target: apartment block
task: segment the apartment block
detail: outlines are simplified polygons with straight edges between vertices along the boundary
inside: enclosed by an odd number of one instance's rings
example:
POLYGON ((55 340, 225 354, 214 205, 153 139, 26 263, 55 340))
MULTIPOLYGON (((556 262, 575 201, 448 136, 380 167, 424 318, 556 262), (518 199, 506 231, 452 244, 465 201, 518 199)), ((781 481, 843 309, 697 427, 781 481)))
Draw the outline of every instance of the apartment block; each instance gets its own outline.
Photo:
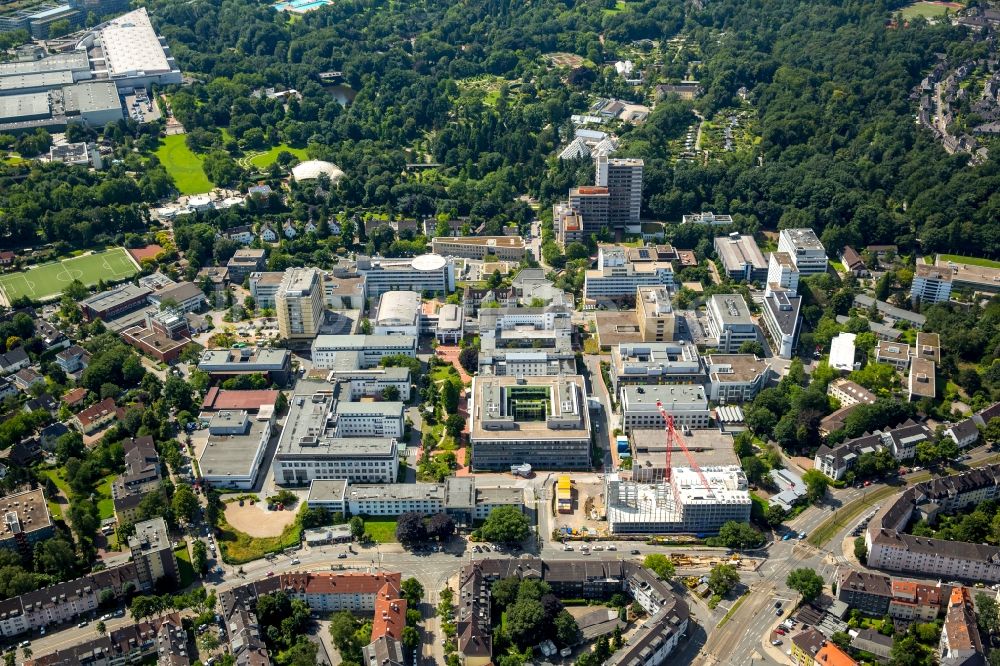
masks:
POLYGON ((848 407, 859 404, 871 404, 875 402, 876 396, 871 391, 848 379, 842 377, 834 380, 828 385, 827 394, 839 401, 842 407, 848 407))
POLYGON ((614 228, 622 228, 629 223, 637 223, 640 218, 644 163, 642 159, 628 158, 610 158, 605 154, 600 154, 595 161, 596 171, 595 186, 600 187, 607 187, 609 195, 609 224, 614 228))
POLYGON ((136 567, 137 577, 143 589, 153 589, 161 579, 171 580, 176 585, 179 581, 177 565, 165 520, 159 517, 135 524, 135 532, 128 540, 129 552, 136 567))
MULTIPOLYGON (((582 224, 582 230, 581 239, 592 233, 599 233, 610 224, 610 192, 606 186, 584 186, 570 189, 568 197, 568 209, 574 213, 582 224)), ((565 224, 566 218, 564 214, 563 219, 565 224)))
POLYGON ((316 336, 311 348, 314 367, 318 369, 328 369, 343 368, 343 357, 357 358, 357 368, 371 368, 379 366, 381 359, 386 356, 404 355, 412 358, 416 356, 417 338, 413 336, 399 335, 325 335, 316 336))

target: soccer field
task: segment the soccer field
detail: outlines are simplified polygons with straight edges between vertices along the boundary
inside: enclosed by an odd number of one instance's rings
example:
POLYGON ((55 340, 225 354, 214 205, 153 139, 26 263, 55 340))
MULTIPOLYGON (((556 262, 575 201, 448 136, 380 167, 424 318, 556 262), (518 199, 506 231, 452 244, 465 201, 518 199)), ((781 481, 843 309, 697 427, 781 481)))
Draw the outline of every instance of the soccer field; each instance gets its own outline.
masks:
POLYGON ((123 280, 138 273, 139 269, 123 248, 119 247, 104 251, 31 267, 25 271, 0 276, 0 287, 9 303, 24 295, 36 301, 59 295, 67 285, 75 279, 79 279, 85 285, 92 286, 102 279, 109 282, 123 280))

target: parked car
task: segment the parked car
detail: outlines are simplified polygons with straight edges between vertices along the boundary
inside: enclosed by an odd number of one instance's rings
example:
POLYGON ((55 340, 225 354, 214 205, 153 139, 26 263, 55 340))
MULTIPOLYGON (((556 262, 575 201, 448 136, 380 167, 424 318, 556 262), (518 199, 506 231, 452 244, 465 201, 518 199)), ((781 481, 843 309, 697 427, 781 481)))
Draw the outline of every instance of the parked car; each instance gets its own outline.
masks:
POLYGON ((82 628, 86 627, 89 623, 89 621, 87 620, 83 620, 77 624, 77 628, 82 628))
POLYGON ((640 553, 641 552, 637 549, 632 549, 630 552, 630 554, 635 555, 639 555, 640 553))
POLYGON ((783 629, 779 628, 775 630, 775 633, 778 635, 786 635, 786 631, 783 629))
POLYGON ((339 559, 345 559, 347 558, 347 554, 342 552, 337 555, 338 560, 339 559))
POLYGON ((772 645, 777 646, 783 645, 782 644, 782 640, 778 639, 776 639, 771 641, 772 645))

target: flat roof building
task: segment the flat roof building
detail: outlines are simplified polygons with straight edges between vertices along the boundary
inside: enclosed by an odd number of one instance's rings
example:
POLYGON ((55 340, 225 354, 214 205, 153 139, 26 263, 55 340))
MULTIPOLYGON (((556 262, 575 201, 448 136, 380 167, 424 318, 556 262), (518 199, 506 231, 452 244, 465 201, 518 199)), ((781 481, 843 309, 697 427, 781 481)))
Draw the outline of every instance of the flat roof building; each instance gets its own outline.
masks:
MULTIPOLYGON (((632 478, 637 481, 646 482, 661 482, 665 479, 666 463, 666 431, 662 428, 638 428, 632 430, 628 436, 632 460, 632 478)), ((699 466, 704 468, 725 465, 739 465, 740 461, 736 455, 733 444, 733 437, 716 429, 693 430, 686 428, 679 429, 687 448, 699 466)), ((675 444, 672 453, 672 466, 690 464, 675 444)))
POLYGON ((936 266, 945 267, 951 271, 951 278, 952 288, 959 289, 966 289, 974 292, 993 293, 1000 291, 1000 269, 989 266, 982 266, 946 260, 939 255, 936 260, 936 266))
POLYGON ((597 268, 585 271, 584 294, 585 299, 614 298, 635 298, 639 286, 662 286, 672 289, 674 285, 674 276, 672 264, 667 261, 630 261, 624 248, 619 246, 604 245, 599 247, 597 268))
POLYGON ((676 327, 676 317, 671 300, 670 290, 663 286, 638 286, 636 296, 636 318, 641 331, 641 337, 644 342, 668 342, 674 339, 676 327))
POLYGON ((731 280, 752 282, 762 282, 767 278, 768 270, 768 264, 752 235, 743 235, 735 232, 725 236, 714 237, 714 246, 725 273, 731 280))
POLYGON ((154 85, 180 84, 182 80, 181 73, 174 60, 165 41, 155 33, 148 16, 147 10, 143 7, 120 16, 106 23, 97 34, 104 60, 105 69, 103 73, 121 90, 127 92, 137 87, 149 88, 154 85))
POLYGON ((953 282, 953 271, 947 267, 929 265, 918 259, 911 286, 911 300, 915 303, 931 304, 949 301, 953 282))
POLYGON ((709 354, 704 359, 708 377, 709 399, 713 402, 724 404, 750 402, 776 375, 769 361, 758 357, 753 354, 709 354))
POLYGON ((778 251, 788 253, 801 275, 821 274, 827 271, 828 262, 825 249, 814 231, 809 228, 801 228, 797 229, 784 229, 779 232, 778 251))
POLYGON ((935 363, 921 357, 914 357, 911 362, 907 385, 908 391, 908 397, 910 401, 917 401, 925 398, 934 400, 936 393, 936 368, 935 363))
MULTIPOLYGON (((259 248, 239 248, 230 259, 227 264, 229 279, 233 284, 242 284, 245 279, 252 273, 262 271, 265 266, 266 250, 259 248)), ((283 272, 278 274, 283 276, 283 272)), ((280 279, 278 284, 280 287, 280 279)))
POLYGON ((470 440, 472 444, 472 467, 477 470, 498 470, 526 462, 541 469, 588 469, 590 465, 590 424, 585 385, 581 376, 573 375, 558 375, 523 378, 504 376, 478 376, 473 378, 472 399, 470 406, 470 440))
POLYGON ((739 352, 739 347, 745 342, 757 342, 759 338, 759 329, 751 317, 745 300, 741 294, 716 294, 711 296, 706 307, 708 319, 708 332, 711 337, 709 345, 716 348, 722 353, 733 354, 739 352))
POLYGON ((432 251, 440 255, 482 260, 487 256, 493 256, 503 261, 510 261, 519 262, 524 258, 526 247, 523 238, 519 236, 477 236, 455 237, 439 236, 432 239, 432 251))
POLYGON ((312 358, 314 367, 321 369, 338 369, 338 359, 346 354, 359 353, 359 368, 369 368, 378 366, 381 359, 386 356, 402 355, 416 358, 417 340, 416 336, 400 335, 324 335, 317 336, 312 345, 312 358))
POLYGON ((442 295, 455 291, 455 282, 454 259, 436 254, 424 254, 411 259, 392 259, 362 256, 357 256, 357 271, 365 276, 367 297, 374 299, 389 291, 407 290, 422 293, 427 292, 442 295))
POLYGON ((287 270, 275 295, 275 308, 280 335, 286 340, 313 340, 318 334, 324 318, 324 306, 320 272, 314 268, 293 268, 287 270))
POLYGON ((293 395, 272 465, 275 482, 282 485, 305 485, 316 479, 346 479, 352 482, 395 483, 398 470, 398 455, 396 437, 402 437, 402 403, 347 403, 336 400, 329 385, 312 382, 299 382, 293 395))
POLYGON ((111 320, 146 305, 148 297, 152 292, 152 290, 129 283, 125 283, 107 291, 96 294, 81 301, 80 306, 84 316, 89 322, 94 319, 111 320))
POLYGON ((480 352, 478 361, 480 373, 504 376, 546 376, 575 371, 575 356, 572 347, 571 309, 554 305, 540 308, 522 307, 500 308, 482 308, 479 314, 480 352))
POLYGON ((62 89, 63 109, 69 120, 76 119, 92 127, 103 128, 107 123, 120 121, 123 117, 122 107, 117 88, 114 83, 103 81, 81 82, 62 89))
POLYGON ((624 385, 684 384, 703 383, 705 379, 705 371, 696 347, 692 343, 680 342, 655 342, 653 343, 622 343, 612 348, 610 371, 613 390, 616 396, 624 385))
POLYGON ((829 357, 829 363, 830 367, 841 372, 850 372, 856 369, 855 364, 855 356, 856 352, 855 345, 856 334, 843 332, 835 337, 831 342, 831 349, 829 357))
POLYGON ((0 497, 0 547, 19 551, 26 555, 33 553, 35 543, 48 539, 54 535, 55 531, 42 489, 35 489, 0 497))
POLYGON ((672 417, 676 427, 701 428, 709 428, 711 417, 705 387, 700 384, 685 385, 633 386, 625 386, 620 390, 622 411, 622 428, 626 434, 637 428, 665 428, 666 424, 660 412, 659 404, 672 417))
POLYGON ((765 295, 763 306, 763 320, 773 347, 772 351, 775 355, 785 359, 791 359, 797 347, 800 330, 802 297, 795 295, 783 290, 774 290, 768 289, 765 295))
POLYGON ((243 349, 208 349, 202 352, 198 366, 200 370, 216 377, 224 377, 258 373, 267 375, 274 383, 285 384, 291 375, 291 353, 288 349, 266 348, 245 348, 243 349))
POLYGON ((254 486, 271 433, 273 413, 258 413, 252 417, 247 411, 226 410, 213 413, 208 426, 209 438, 199 460, 199 466, 204 482, 215 487, 247 490, 254 486))

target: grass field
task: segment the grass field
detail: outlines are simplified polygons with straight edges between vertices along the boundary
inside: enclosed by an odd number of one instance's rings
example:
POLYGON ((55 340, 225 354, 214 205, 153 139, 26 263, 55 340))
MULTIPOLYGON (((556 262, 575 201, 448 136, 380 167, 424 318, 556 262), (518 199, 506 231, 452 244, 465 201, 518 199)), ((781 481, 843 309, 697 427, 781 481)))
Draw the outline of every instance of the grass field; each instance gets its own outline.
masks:
POLYGON ((397 524, 396 519, 387 519, 383 517, 377 517, 369 518, 365 517, 364 522, 365 532, 369 534, 377 543, 392 543, 397 541, 395 533, 397 524))
POLYGON ((1000 262, 995 261, 983 258, 946 254, 937 255, 941 261, 951 261, 957 263, 961 263, 989 268, 1000 269, 1000 262))
POLYGON ((114 507, 111 489, 111 485, 117 475, 111 474, 104 478, 97 487, 97 507, 100 519, 103 520, 114 517, 114 507))
POLYGON ((182 541, 182 545, 174 551, 178 567, 179 581, 179 586, 182 590, 188 587, 195 579, 195 572, 191 560, 191 556, 186 544, 182 541))
POLYGON ((307 151, 303 148, 295 148, 286 144, 281 144, 264 152, 254 155, 247 160, 251 165, 259 169, 263 169, 267 168, 276 161, 277 157, 280 152, 288 152, 296 156, 299 160, 303 161, 308 159, 307 151))
POLYGON ((0 288, 6 296, 9 302, 22 296, 37 300, 59 295, 67 285, 75 279, 79 279, 85 285, 92 286, 100 280, 115 281, 126 279, 138 273, 138 268, 123 248, 113 248, 109 250, 35 266, 20 272, 0 276, 0 288))
POLYGON ((186 144, 184 134, 165 136, 155 154, 173 179, 178 191, 186 195, 209 193, 214 187, 202 169, 202 158, 192 152, 186 144))
POLYGON ((916 17, 933 18, 944 16, 949 10, 954 13, 960 6, 953 3, 921 2, 915 2, 901 10, 900 14, 905 21, 916 17))

